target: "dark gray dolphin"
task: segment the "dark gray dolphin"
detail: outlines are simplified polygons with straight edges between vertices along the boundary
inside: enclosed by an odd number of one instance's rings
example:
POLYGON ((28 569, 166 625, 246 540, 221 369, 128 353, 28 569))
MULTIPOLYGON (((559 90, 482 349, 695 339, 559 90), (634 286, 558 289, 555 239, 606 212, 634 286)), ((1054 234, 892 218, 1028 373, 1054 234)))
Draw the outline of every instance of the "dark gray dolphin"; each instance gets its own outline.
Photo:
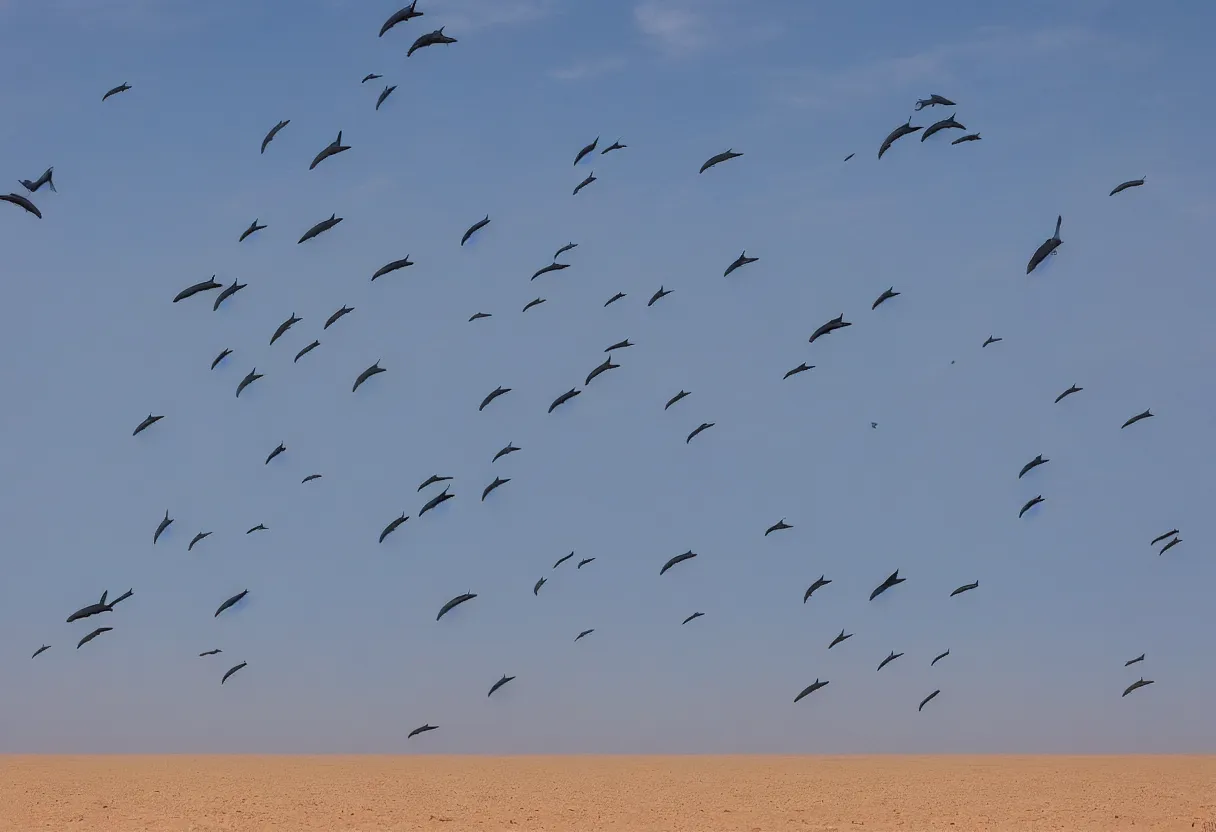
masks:
POLYGON ((380 533, 378 542, 383 543, 384 539, 410 518, 403 512, 400 516, 391 521, 380 533))
POLYGON ((294 356, 293 363, 297 363, 302 357, 320 345, 320 341, 315 339, 303 348, 294 356))
POLYGON ((290 123, 290 119, 280 121, 273 127, 271 128, 262 141, 260 153, 264 154, 266 148, 279 132, 290 123))
POLYGON ((165 515, 158 525, 154 534, 153 542, 155 545, 161 535, 175 520, 169 516, 168 510, 166 510, 165 515))
POLYGON ((111 627, 99 627, 94 630, 85 636, 78 642, 77 649, 94 639, 101 634, 105 632, 110 631, 114 628, 111 627))
POLYGON ((327 319, 323 326, 323 330, 328 328, 340 319, 354 310, 354 307, 349 307, 344 305, 327 319))
POLYGON ((824 575, 821 575, 820 578, 816 579, 805 592, 803 600, 804 605, 808 599, 812 596, 815 591, 824 586, 831 583, 832 579, 826 579, 824 575))
POLYGON ((509 676, 504 674, 500 679, 493 684, 486 697, 492 696, 495 692, 508 683, 516 678, 515 676, 509 676))
POLYGON ((661 576, 667 571, 676 565, 686 561, 697 557, 698 555, 691 550, 681 554, 677 555, 669 559, 661 568, 659 574, 661 576))
POLYGON ((582 148, 577 154, 574 161, 575 166, 585 157, 594 151, 598 145, 599 137, 598 137, 582 148))
POLYGON ((1020 479, 1027 473, 1035 468, 1048 462, 1050 462, 1050 459, 1046 459, 1040 454, 1024 465, 1019 472, 1018 477, 1020 479))
POLYGON ((293 326, 302 320, 298 315, 297 317, 293 311, 292 315, 279 326, 272 335, 269 344, 272 345, 293 326))
POLYGON ((477 597, 476 593, 464 593, 453 598, 442 606, 437 616, 436 621, 440 620, 445 614, 457 606, 477 597))
POLYGON ((234 294, 247 286, 247 284, 240 284, 235 278, 233 284, 227 287, 217 296, 213 306, 213 311, 218 311, 219 306, 228 298, 234 294))
POLYGON ((313 238, 342 222, 344 218, 337 218, 335 214, 331 214, 330 218, 320 221, 307 230, 298 241, 298 245, 313 238))
POLYGON ((612 369, 620 368, 620 365, 612 362, 611 357, 609 357, 591 371, 585 379, 585 386, 589 385, 596 377, 612 369))
POLYGON ((417 0, 413 0, 409 5, 401 9, 389 16, 382 26, 379 33, 379 37, 383 37, 384 34, 400 23, 406 22, 413 18, 423 16, 423 12, 417 12, 415 8, 417 0))
POLYGON ((734 152, 733 149, 727 149, 726 151, 712 156, 704 162, 698 173, 703 173, 709 169, 723 162, 742 156, 742 152, 734 152))
POLYGON ((830 334, 836 330, 851 326, 852 322, 847 322, 843 320, 843 313, 830 320, 817 328, 809 338, 809 343, 812 343, 819 338, 830 334))
POLYGON ((1121 427, 1124 428, 1143 420, 1155 416, 1151 412, 1151 410, 1146 410, 1128 419, 1121 427))
POLYGON ((397 270, 414 265, 414 262, 409 259, 409 254, 404 258, 392 261, 383 266, 374 273, 371 279, 373 281, 380 277, 397 270))
POLYGON ((419 517, 446 501, 450 499, 454 498, 454 494, 449 492, 448 486, 443 491, 427 502, 419 512, 419 517))
POLYGON ((22 208, 27 212, 40 219, 42 218, 41 212, 29 199, 22 195, 14 193, 10 193, 6 195, 0 195, 0 201, 5 201, 16 205, 22 208))
POLYGON ((726 269, 724 273, 724 277, 729 276, 732 272, 741 267, 758 261, 759 257, 747 257, 745 250, 741 255, 732 262, 726 269))
POLYGON ((1142 177, 1140 178, 1126 181, 1118 185, 1110 192, 1109 196, 1113 196, 1127 189, 1144 185, 1146 177, 1142 177))
POLYGON ((430 46, 442 44, 448 44, 457 43, 456 39, 445 35, 443 31, 444 27, 422 35, 416 39, 407 52, 407 57, 410 57, 417 50, 430 46))
POLYGON ((808 695, 829 684, 827 680, 821 682, 817 677, 816 680, 801 691, 794 699, 794 703, 796 703, 808 695))
POLYGON ((884 140, 878 152, 878 157, 880 160, 894 142, 903 137, 921 130, 923 126, 915 126, 911 125, 911 116, 908 121, 891 131, 884 140))
POLYGON ((919 111, 927 107, 931 107, 939 105, 948 106, 956 106, 956 103, 937 94, 931 94, 930 98, 918 100, 914 106, 915 110, 919 111))
POLYGON ((659 300, 672 293, 673 290, 665 290, 664 286, 661 285, 659 289, 651 296, 647 303, 647 307, 651 307, 659 300))
POLYGON ((352 393, 356 391, 362 384, 372 377, 387 371, 379 366, 379 360, 367 368, 358 375, 352 387, 352 393))
POLYGON ((574 188, 573 195, 576 195, 584 188, 595 181, 597 181, 597 177, 595 177, 594 172, 592 172, 574 188))
POLYGON ((783 518, 776 523, 766 529, 763 536, 768 536, 771 532, 794 528, 790 525, 786 524, 784 518, 783 518))
POLYGON ((892 661, 904 655, 902 652, 898 653, 891 651, 888 656, 881 661, 877 668, 880 672, 882 668, 892 661))
POLYGON ((486 486, 481 497, 481 501, 484 501, 489 494, 500 486, 509 482, 510 478, 496 477, 490 484, 486 486))
POLYGON ((345 151, 349 150, 350 146, 342 144, 342 131, 339 131, 336 139, 321 150, 313 159, 309 166, 309 170, 312 170, 324 160, 345 151))
POLYGON ((131 85, 125 82, 117 86, 110 89, 103 95, 102 101, 103 102, 112 96, 131 89, 131 85))
POLYGON ((899 577, 899 570, 897 569, 890 575, 877 587, 873 590, 869 597, 871 601, 884 593, 891 588, 907 580, 899 577))
POLYGON ((1058 215, 1053 236, 1044 241, 1035 251, 1029 261, 1026 270, 1026 274, 1030 274, 1046 257, 1052 254, 1062 243, 1060 232, 1062 221, 1062 215, 1058 215))
POLYGON ((246 375, 238 385, 235 396, 239 398, 242 391, 251 384, 257 380, 263 377, 263 374, 258 374, 255 367, 246 375))
POLYGON ((900 295, 901 293, 893 290, 893 286, 884 291, 872 304, 872 311, 887 300, 900 295))
POLYGON ((1030 509, 1036 505, 1044 501, 1045 498, 1041 495, 1037 495, 1037 496, 1027 501, 1020 510, 1018 517, 1020 518, 1030 509))
POLYGON ((31 193, 37 192, 43 185, 47 185, 52 192, 57 192, 53 179, 53 166, 47 168, 37 180, 31 181, 27 179, 17 180, 25 189, 31 193))
POLYGON ((581 394, 581 391, 575 388, 571 388, 570 390, 562 394, 555 399, 548 408, 548 412, 552 413, 556 408, 575 397, 581 394))
POLYGON ((833 639, 829 645, 828 649, 831 649, 838 644, 852 637, 855 634, 846 634, 843 628, 842 628, 841 632, 833 639))
POLYGON ((500 396, 510 392, 512 388, 506 388, 499 385, 484 398, 478 408, 479 412, 484 410, 492 401, 500 396))
POLYGON ((952 115, 933 124, 922 133, 919 141, 924 142, 927 138, 944 129, 959 129, 966 130, 965 126, 955 120, 955 114, 952 115))
POLYGON ((1155 680, 1147 680, 1141 677, 1138 681, 1134 682, 1126 688, 1122 695, 1124 698, 1130 693, 1142 687, 1153 684, 1155 680))
POLYGON ((1058 403, 1065 398, 1075 393, 1082 391, 1084 388, 1078 386, 1074 384, 1055 398, 1055 403, 1058 403))
POLYGON ((248 590, 246 589, 230 597, 219 606, 215 612, 213 617, 217 617, 226 610, 230 608, 242 600, 248 594, 248 590))
POLYGON ((187 299, 202 292, 215 289, 222 288, 222 284, 215 280, 215 274, 208 280, 196 283, 189 286, 178 293, 173 300, 174 303, 187 299))
POLYGON ((375 110, 378 111, 380 107, 389 96, 397 87, 397 85, 387 85, 379 95, 375 106, 375 110))
POLYGON ((502 457, 520 450, 520 448, 509 443, 496 453, 492 459, 492 463, 495 462, 502 457))
POLYGON ((142 432, 152 425, 164 418, 164 415, 156 416, 149 414, 134 430, 132 435, 135 436, 142 432))
POLYGON ((462 236, 460 243, 461 247, 478 231, 490 223, 490 218, 488 213, 484 218, 471 225, 462 236))
POLYGON ((673 405, 690 394, 688 391, 681 390, 669 400, 668 400, 664 407, 665 411, 673 405))

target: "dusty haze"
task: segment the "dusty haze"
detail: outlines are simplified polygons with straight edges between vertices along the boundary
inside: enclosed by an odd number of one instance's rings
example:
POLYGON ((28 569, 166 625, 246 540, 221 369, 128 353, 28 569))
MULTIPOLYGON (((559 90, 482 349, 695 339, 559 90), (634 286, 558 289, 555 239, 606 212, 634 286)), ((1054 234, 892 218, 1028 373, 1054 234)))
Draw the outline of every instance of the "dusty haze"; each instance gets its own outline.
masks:
POLYGON ((531 757, 13 756, 0 758, 0 830, 157 830, 274 830, 348 832, 379 830, 575 830, 579 832, 759 830, 967 830, 1101 830, 1216 830, 1216 756, 1032 757, 695 757, 531 757))

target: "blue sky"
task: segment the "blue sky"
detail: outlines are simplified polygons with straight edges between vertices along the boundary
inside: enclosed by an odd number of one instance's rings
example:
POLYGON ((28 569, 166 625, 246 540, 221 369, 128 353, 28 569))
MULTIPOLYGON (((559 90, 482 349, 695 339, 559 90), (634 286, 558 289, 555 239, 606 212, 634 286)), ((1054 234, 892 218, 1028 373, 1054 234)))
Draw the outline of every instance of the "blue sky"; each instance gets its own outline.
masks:
POLYGON ((35 193, 44 220, 0 205, 7 314, 0 336, 3 579, 0 583, 0 752, 1165 752, 1214 750, 1210 517, 1216 171, 1208 151, 1211 5, 1198 3, 841 4, 670 0, 589 4, 540 0, 422 0, 423 17, 375 36, 400 1, 182 4, 147 0, 0 0, 0 69, 6 79, 0 151, 11 187, 53 165, 59 193, 35 193), (922 126, 953 112, 982 142, 905 138, 877 161, 880 141, 910 115, 922 126), (249 284, 215 313, 207 296, 172 305, 178 290, 212 275, 249 284), (545 409, 626 337, 636 343, 582 395, 550 415, 545 409), (456 498, 420 519, 418 484, 433 473, 453 475, 456 498), (73 609, 132 587, 136 594, 110 614, 66 625, 73 609), (1024 265, 1063 214, 1060 252, 1028 277, 1024 265), (460 42, 404 56, 415 36, 440 25, 460 42), (571 168, 575 152, 594 137, 629 147, 571 168), (810 332, 840 312, 855 325, 808 346, 810 332), (527 280, 570 240, 567 271, 527 280), (335 211, 345 222, 303 246, 298 236, 335 211), (1175 526, 1185 541, 1161 558, 1148 541, 1175 526), (340 129, 351 150, 307 170, 340 129), (908 581, 872 603, 868 593, 896 568, 908 581), (698 176, 700 163, 729 146, 745 155, 698 176), (377 267, 408 254, 417 265, 370 283, 377 267), (465 590, 480 596, 436 623, 439 606, 465 590), (388 370, 351 395, 353 378, 376 359, 388 370), (913 114, 912 103, 933 92, 959 103, 913 114), (663 561, 690 548, 701 556, 658 577, 663 561), (725 279, 722 270, 744 250, 761 259, 725 279), (268 337, 293 312, 304 319, 272 348, 268 337), (412 518, 381 546, 378 532, 403 510, 412 518), (266 376, 235 400, 235 384, 254 366, 266 376), (493 221, 462 249, 459 236, 487 212, 493 221), (166 508, 177 521, 155 547, 150 537, 166 508), (281 118, 292 122, 260 156, 261 137, 281 118), (1052 460, 1019 482, 1016 471, 1039 452, 1052 460), (817 677, 832 684, 794 706, 793 696, 817 677), (803 606, 804 589, 824 572, 833 582, 803 606), (214 619, 219 602, 245 588, 246 602, 214 619), (77 651, 75 641, 101 623, 115 629, 77 651), (150 411, 166 418, 136 439, 130 432, 150 411), (498 384, 513 390, 480 413, 476 405, 498 384), (357 310, 323 333, 322 322, 345 303, 357 310), (1146 186, 1108 198, 1116 183, 1143 176, 1146 186), (1047 502, 1019 521, 1016 510, 1039 492, 1047 502), (1121 423, 1147 407, 1156 417, 1123 431, 1121 423), (504 672, 518 677, 488 700, 485 692, 504 672), (1157 684, 1120 699, 1141 672, 1157 684), (441 729, 407 742, 406 732, 428 721, 441 729), (385 82, 399 86, 377 113, 374 100, 385 82), (250 665, 221 688, 220 675, 239 660, 250 665), (1073 382, 1086 389, 1056 406, 1051 400, 1073 382), (686 446, 683 438, 703 420, 717 424, 686 446), (102 104, 101 93, 125 81, 133 89, 102 104), (571 189, 593 169, 599 179, 576 197, 571 189), (294 353, 317 337, 322 345, 295 365, 294 353), (950 589, 977 579, 979 590, 949 599, 950 589), (268 229, 236 243, 255 216, 268 229), (480 503, 495 474, 512 481, 480 503), (888 285, 903 293, 871 312, 888 285), (856 637, 827 652, 841 627, 856 637), (490 464, 509 441, 523 450, 490 464), (762 537, 782 517, 795 528, 762 537), (647 309, 660 284, 674 293, 647 309), (803 360, 816 369, 782 381, 803 360), (891 649, 906 655, 874 673, 891 649))

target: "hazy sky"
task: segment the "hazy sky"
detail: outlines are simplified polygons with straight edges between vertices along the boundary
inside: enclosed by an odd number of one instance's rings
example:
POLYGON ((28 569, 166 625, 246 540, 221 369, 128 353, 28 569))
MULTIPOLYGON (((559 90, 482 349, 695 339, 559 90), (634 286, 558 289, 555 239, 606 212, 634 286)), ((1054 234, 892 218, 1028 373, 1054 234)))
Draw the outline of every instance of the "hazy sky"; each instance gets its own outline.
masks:
POLYGON ((44 220, 0 203, 5 303, 0 418, 0 751, 365 752, 1068 752, 1216 751, 1212 534, 1214 227, 1210 39, 1216 12, 1209 3, 828 4, 789 0, 642 0, 420 0, 425 16, 376 37, 401 0, 177 3, 166 0, 0 0, 1 155, 9 188, 54 164, 58 193, 33 194, 44 220), (960 131, 903 139, 877 161, 881 140, 908 117, 925 126, 952 113, 983 141, 951 146, 960 131), (249 285, 213 313, 214 293, 172 305, 179 289, 212 276, 249 285), (606 345, 634 341, 581 396, 549 415, 548 404, 602 362, 606 345), (420 481, 451 474, 456 498, 420 519, 420 481), (67 625, 73 609, 132 587, 136 594, 110 613, 67 625), (1060 253, 1027 277, 1025 263, 1064 215, 1060 253), (459 43, 405 54, 416 36, 442 25, 459 43), (570 166, 577 150, 595 137, 629 148, 570 166), (853 326, 808 345, 814 328, 842 312, 853 326), (1184 541, 1161 558, 1148 541, 1176 526, 1184 541), (351 150, 307 170, 340 129, 351 150), (568 270, 529 281, 569 241, 568 270), (336 212, 345 222, 300 246, 307 227, 336 212), (868 593, 896 568, 907 581, 872 603, 868 593), (729 147, 745 155, 698 176, 703 160, 729 147), (374 270, 408 254, 417 265, 370 283, 374 270), (386 370, 352 395, 354 376, 378 358, 386 370), (441 604, 466 590, 479 597, 435 622, 441 604), (761 259, 724 279, 722 270, 744 250, 761 259), (293 312, 304 319, 271 348, 268 337, 293 312), (236 400, 235 385, 254 366, 266 376, 236 400), (658 577, 665 560, 691 548, 700 556, 658 577), (487 212, 493 221, 462 249, 460 235, 487 212), (380 545, 380 529, 404 510, 411 519, 380 545), (261 137, 281 118, 292 121, 260 156, 261 137), (247 601, 216 619, 215 607, 242 588, 247 601), (911 111, 932 92, 959 106, 911 111), (1017 470, 1038 453, 1052 461, 1018 481, 1017 470), (823 573, 834 581, 803 605, 804 589, 823 573), (793 696, 818 677, 831 685, 794 705, 793 696), (154 547, 151 535, 167 508, 176 521, 154 547), (498 384, 513 390, 480 413, 476 406, 498 384), (1147 185, 1109 198, 1115 184, 1144 175, 1147 185), (345 303, 356 310, 323 333, 323 321, 345 303), (115 628, 77 651, 76 641, 101 624, 115 628), (889 285, 903 293, 872 312, 871 303, 889 285), (1019 521, 1018 508, 1040 492, 1047 501, 1019 521), (518 677, 488 700, 485 691, 505 672, 518 677), (385 82, 399 85, 378 113, 372 107, 385 82), (406 742, 406 733, 427 721, 441 729, 406 742), (1120 698, 1142 673, 1157 684, 1120 698), (237 244, 255 216, 269 228, 237 244), (126 81, 133 89, 101 103, 102 92, 126 81), (220 687, 222 672, 242 660, 249 666, 220 687), (495 474, 512 480, 480 502, 495 474), (132 439, 149 412, 166 418, 132 439), (1146 407, 1156 418, 1119 429, 1146 407), (523 450, 490 464, 509 441, 523 450), (841 627, 856 636, 828 652, 841 627), (647 309, 660 284, 674 293, 647 309), (782 380, 802 360, 816 369, 782 380), (794 528, 762 537, 782 517, 794 528), (906 654, 875 674, 890 650, 906 654), (1052 403, 1073 382, 1085 391, 1052 403))

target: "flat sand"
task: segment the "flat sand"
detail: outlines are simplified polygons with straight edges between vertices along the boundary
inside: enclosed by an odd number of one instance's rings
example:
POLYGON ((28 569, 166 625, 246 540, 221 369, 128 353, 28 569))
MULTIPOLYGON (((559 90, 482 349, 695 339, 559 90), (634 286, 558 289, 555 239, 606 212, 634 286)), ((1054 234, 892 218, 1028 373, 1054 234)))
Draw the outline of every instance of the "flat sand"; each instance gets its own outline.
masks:
POLYGON ((127 830, 274 830, 342 832, 393 830, 568 830, 576 832, 611 830, 690 832, 797 830, 952 830, 956 832, 1051 830, 1177 830, 1216 831, 1216 757, 1150 756, 1100 757, 695 757, 531 757, 17 756, 0 758, 0 830, 120 832, 127 830))

